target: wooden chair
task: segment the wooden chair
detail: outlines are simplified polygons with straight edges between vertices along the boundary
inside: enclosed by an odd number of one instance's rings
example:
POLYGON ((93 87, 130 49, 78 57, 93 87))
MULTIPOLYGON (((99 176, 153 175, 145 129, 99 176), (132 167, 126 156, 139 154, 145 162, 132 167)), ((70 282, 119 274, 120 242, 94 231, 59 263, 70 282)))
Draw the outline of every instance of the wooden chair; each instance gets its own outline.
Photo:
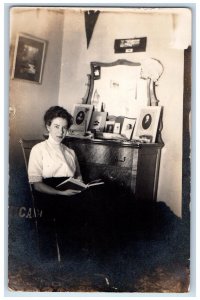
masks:
MULTIPOLYGON (((28 176, 28 164, 30 153, 31 150, 33 146, 42 141, 40 140, 30 140, 20 139, 19 142, 21 146, 23 156, 26 170, 27 174, 27 178, 28 176)), ((36 232, 38 239, 38 244, 39 246, 39 241, 38 222, 38 218, 43 217, 41 216, 42 215, 38 216, 38 210, 36 206, 36 202, 35 200, 33 187, 29 182, 30 192, 31 194, 32 206, 34 214, 35 222, 36 232)), ((54 230, 56 244, 57 258, 58 262, 62 261, 61 260, 59 242, 58 244, 58 239, 56 227, 56 220, 57 219, 53 218, 54 230)))

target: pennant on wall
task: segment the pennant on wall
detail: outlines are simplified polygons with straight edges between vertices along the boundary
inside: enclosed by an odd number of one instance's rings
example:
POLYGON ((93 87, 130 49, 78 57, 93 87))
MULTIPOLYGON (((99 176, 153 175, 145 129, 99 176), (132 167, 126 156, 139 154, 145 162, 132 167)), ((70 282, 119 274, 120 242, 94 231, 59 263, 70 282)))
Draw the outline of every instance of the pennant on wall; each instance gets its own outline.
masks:
POLYGON ((98 16, 100 12, 100 11, 89 10, 84 13, 85 15, 85 26, 87 42, 87 47, 88 49, 89 45, 93 32, 98 16))

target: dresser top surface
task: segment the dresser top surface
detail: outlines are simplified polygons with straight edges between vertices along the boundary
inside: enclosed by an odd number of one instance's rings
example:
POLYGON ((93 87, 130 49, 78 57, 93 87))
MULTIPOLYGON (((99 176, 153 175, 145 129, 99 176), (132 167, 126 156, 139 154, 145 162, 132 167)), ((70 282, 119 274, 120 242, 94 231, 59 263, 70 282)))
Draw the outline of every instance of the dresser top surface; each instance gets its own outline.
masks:
POLYGON ((65 138, 63 142, 71 142, 83 144, 94 144, 107 145, 119 147, 141 148, 161 148, 165 145, 164 144, 160 143, 136 143, 132 141, 123 141, 117 140, 99 139, 88 139, 86 138, 74 137, 69 136, 65 138))

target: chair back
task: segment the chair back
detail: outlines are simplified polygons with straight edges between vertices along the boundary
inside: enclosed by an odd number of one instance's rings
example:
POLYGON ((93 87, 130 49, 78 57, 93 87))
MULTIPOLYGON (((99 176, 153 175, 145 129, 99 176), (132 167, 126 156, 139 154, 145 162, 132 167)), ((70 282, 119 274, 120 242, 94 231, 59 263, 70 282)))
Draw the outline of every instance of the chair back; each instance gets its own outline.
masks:
MULTIPOLYGON (((42 141, 43 140, 30 140, 20 139, 19 142, 21 146, 26 169, 27 173, 27 177, 28 175, 28 163, 31 150, 33 147, 33 146, 42 141)), ((36 227, 36 231, 38 234, 38 227, 37 218, 38 216, 36 212, 37 210, 35 206, 35 204, 34 193, 32 185, 29 183, 30 190, 32 199, 32 203, 34 214, 36 227)), ((60 249, 57 236, 56 223, 56 221, 54 217, 53 220, 54 231, 56 243, 57 259, 59 263, 61 260, 60 253, 60 249)), ((42 210, 40 213, 40 217, 42 217, 42 210)), ((39 233, 38 235, 38 239, 39 239, 39 233)), ((38 245, 39 245, 39 241, 38 240, 38 245)))
POLYGON ((33 146, 42 141, 40 140, 30 140, 20 139, 19 141, 21 146, 23 155, 26 168, 27 173, 28 171, 28 164, 30 153, 31 150, 33 146))

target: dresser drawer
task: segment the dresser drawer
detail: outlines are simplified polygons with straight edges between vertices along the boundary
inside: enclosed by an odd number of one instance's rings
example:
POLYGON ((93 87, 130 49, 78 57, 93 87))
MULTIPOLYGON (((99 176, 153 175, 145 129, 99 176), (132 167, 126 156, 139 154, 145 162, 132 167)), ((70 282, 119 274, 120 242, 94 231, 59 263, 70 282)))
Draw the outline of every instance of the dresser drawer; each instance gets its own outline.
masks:
POLYGON ((112 146, 108 145, 82 144, 77 144, 79 143, 71 145, 74 150, 75 151, 78 158, 79 162, 91 163, 100 164, 111 165, 123 167, 131 167, 133 159, 133 153, 134 149, 124 147, 112 146))
POLYGON ((117 187, 123 188, 125 190, 129 191, 134 188, 133 187, 133 185, 135 185, 136 176, 132 176, 131 168, 127 168, 115 167, 108 165, 109 166, 98 164, 99 165, 91 164, 84 164, 84 163, 80 165, 82 175, 85 182, 89 182, 95 179, 101 178, 105 183, 111 184, 117 187))

